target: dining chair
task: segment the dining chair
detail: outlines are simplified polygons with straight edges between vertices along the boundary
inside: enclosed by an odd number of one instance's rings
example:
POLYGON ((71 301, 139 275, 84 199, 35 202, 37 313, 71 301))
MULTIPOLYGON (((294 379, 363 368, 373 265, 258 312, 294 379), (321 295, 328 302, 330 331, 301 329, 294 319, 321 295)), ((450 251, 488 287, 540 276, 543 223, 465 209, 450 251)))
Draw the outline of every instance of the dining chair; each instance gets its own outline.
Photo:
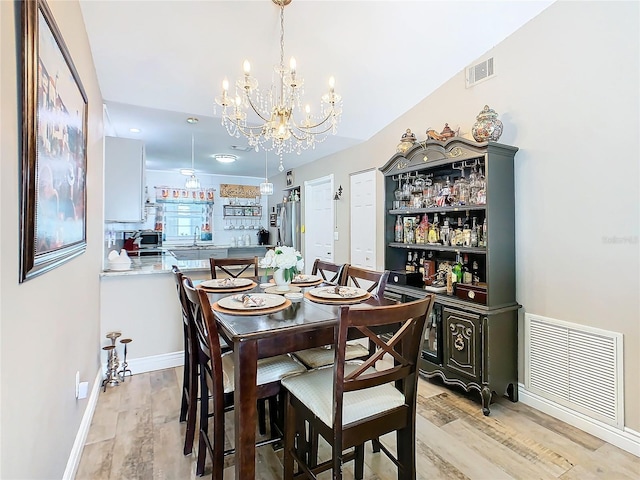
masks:
MULTIPOLYGON (((386 287, 389 271, 380 272, 364 269, 345 264, 343 274, 340 275, 341 279, 339 285, 345 286, 349 283, 357 288, 361 288, 360 281, 372 282, 368 289, 369 292, 382 298, 384 290, 386 287)), ((293 354, 306 366, 311 369, 333 364, 335 357, 335 352, 333 348, 322 346, 298 351, 293 354)), ((346 360, 352 360, 369 356, 371 347, 369 349, 357 341, 351 341, 347 344, 346 351, 346 360)))
MULTIPOLYGON (((194 322, 199 356, 200 378, 200 422, 198 456, 196 466, 196 475, 203 475, 207 450, 212 457, 212 479, 219 480, 223 478, 224 456, 234 453, 234 449, 224 449, 225 431, 225 412, 233 410, 234 374, 234 365, 232 352, 223 354, 220 345, 217 323, 206 292, 195 288, 188 277, 183 280, 185 295, 189 303, 190 315, 194 322), (213 418, 213 433, 209 436, 209 422, 213 418), (211 399, 212 411, 209 411, 209 399, 211 399)), ((276 435, 277 427, 276 416, 279 409, 276 405, 275 398, 281 389, 281 379, 286 375, 300 373, 306 371, 304 366, 286 354, 259 360, 257 366, 257 399, 274 399, 270 404, 271 426, 271 438, 258 442, 255 446, 260 446, 281 441, 281 435, 276 435)))
POLYGON ((217 278, 218 270, 232 278, 237 278, 241 276, 246 272, 253 274, 250 275, 257 278, 259 274, 258 265, 258 257, 254 256, 253 258, 223 258, 225 259, 209 257, 211 276, 212 280, 217 278), (228 267, 242 267, 239 271, 236 269, 231 269, 228 267), (250 268, 253 264, 253 272, 251 272, 250 268))
POLYGON ((388 281, 389 271, 387 270, 383 271, 383 272, 365 269, 348 264, 342 285, 349 286, 353 286, 359 288, 364 288, 369 292, 380 297, 382 297, 388 281))
POLYGON ((181 422, 187 421, 183 451, 184 455, 190 455, 192 451, 195 433, 197 402, 198 359, 193 347, 195 336, 193 323, 189 321, 190 314, 183 286, 183 280, 184 276, 177 265, 173 265, 172 269, 181 310, 183 329, 184 358, 181 405, 179 418, 181 422))
POLYGON ((344 462, 355 460, 355 479, 362 479, 364 470, 364 442, 396 430, 396 456, 381 444, 381 449, 398 467, 398 480, 415 480, 415 441, 418 364, 425 324, 433 304, 434 295, 429 295, 423 299, 393 305, 372 307, 340 306, 335 345, 337 357, 333 367, 321 368, 282 379, 285 395, 284 480, 294 479, 294 465, 298 465, 299 473, 296 477, 316 478, 316 474, 332 468, 334 480, 341 480, 344 462), (331 445, 332 458, 314 466, 309 465, 305 447, 306 422, 331 445), (348 362, 345 358, 347 340, 354 331, 368 338, 377 345, 375 353, 365 361, 348 362), (386 368, 376 369, 376 363, 386 354, 393 358, 386 368), (393 335, 378 335, 386 329, 393 329, 393 335))
POLYGON ((325 261, 319 259, 315 259, 311 273, 313 275, 319 275, 327 283, 332 283, 338 285, 342 285, 343 278, 348 264, 337 264, 325 261))

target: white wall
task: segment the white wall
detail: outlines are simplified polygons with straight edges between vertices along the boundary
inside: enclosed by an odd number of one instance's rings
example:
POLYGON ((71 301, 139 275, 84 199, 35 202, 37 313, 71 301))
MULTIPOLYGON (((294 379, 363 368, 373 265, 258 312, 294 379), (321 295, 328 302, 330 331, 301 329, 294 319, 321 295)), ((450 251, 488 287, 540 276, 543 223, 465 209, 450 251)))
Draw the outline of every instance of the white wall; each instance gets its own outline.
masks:
POLYGON ((61 479, 88 400, 75 400, 75 373, 79 370, 82 381, 87 381, 92 385, 99 370, 99 291, 98 274, 101 268, 103 172, 102 154, 103 146, 102 101, 78 1, 48 1, 88 95, 89 109, 87 187, 87 249, 85 253, 60 267, 22 284, 18 284, 19 260, 19 202, 20 166, 19 145, 20 126, 18 118, 21 108, 18 92, 20 73, 20 51, 16 44, 16 25, 19 21, 19 2, 2 1, 0 5, 0 45, 1 51, 0 96, 1 134, 0 150, 2 161, 0 181, 0 358, 1 416, 0 477, 8 479, 61 479))
MULTIPOLYGON (((295 170, 296 184, 333 172, 335 184, 345 188, 338 213, 340 240, 336 242, 335 261, 349 262, 349 203, 349 173, 383 165, 393 154, 403 132, 410 127, 422 141, 427 127, 460 126, 462 135, 470 138, 471 127, 485 103, 498 112, 505 128, 500 142, 520 147, 515 159, 516 197, 517 300, 522 304, 520 319, 528 312, 589 326, 595 326, 624 333, 625 426, 640 431, 640 338, 638 230, 639 216, 639 43, 639 3, 631 2, 557 2, 486 54, 495 58, 496 77, 466 90, 462 71, 434 93, 362 145, 295 170)), ((378 263, 383 263, 383 209, 379 209, 378 263)), ((523 381, 523 344, 520 332, 519 379, 523 381)), ((272 178, 276 193, 284 187, 284 175, 272 178)), ((401 70, 394 88, 402 89, 401 70)), ((372 109, 382 96, 372 100, 372 109)), ((383 195, 381 181, 377 193, 383 195)))

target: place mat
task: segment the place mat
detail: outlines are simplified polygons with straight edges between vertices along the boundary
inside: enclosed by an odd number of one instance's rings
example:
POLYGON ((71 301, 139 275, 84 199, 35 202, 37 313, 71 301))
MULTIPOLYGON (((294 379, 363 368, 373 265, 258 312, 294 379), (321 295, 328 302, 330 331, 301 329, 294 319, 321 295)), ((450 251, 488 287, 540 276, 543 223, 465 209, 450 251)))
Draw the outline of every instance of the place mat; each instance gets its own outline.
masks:
POLYGON ((292 303, 289 299, 285 299, 285 302, 282 304, 274 307, 266 308, 261 308, 242 310, 229 309, 219 306, 217 301, 212 304, 212 309, 218 312, 233 315, 243 316, 260 315, 264 315, 274 313, 285 309, 289 307, 292 303))
POLYGON ((304 297, 316 303, 332 305, 347 305, 360 303, 366 300, 372 296, 369 292, 364 296, 353 298, 328 299, 312 296, 308 291, 304 293, 304 297))
POLYGON ((204 290, 210 293, 231 293, 244 291, 253 289, 257 284, 252 281, 251 283, 245 286, 228 288, 221 287, 215 288, 208 287, 200 285, 196 286, 196 288, 204 290))
POLYGON ((287 293, 296 293, 301 291, 301 288, 297 286, 290 285, 288 290, 284 290, 284 291, 277 290, 278 286, 273 286, 269 287, 264 290, 264 293, 272 294, 276 294, 283 295, 287 293))

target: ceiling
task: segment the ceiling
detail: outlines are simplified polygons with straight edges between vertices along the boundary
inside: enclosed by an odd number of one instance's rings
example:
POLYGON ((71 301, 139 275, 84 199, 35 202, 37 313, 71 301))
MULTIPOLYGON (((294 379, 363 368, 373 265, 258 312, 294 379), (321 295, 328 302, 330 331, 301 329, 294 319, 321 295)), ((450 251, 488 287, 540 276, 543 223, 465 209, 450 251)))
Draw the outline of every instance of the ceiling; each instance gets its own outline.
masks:
MULTIPOLYGON (((242 60, 250 60, 253 74, 263 87, 271 83, 273 66, 279 62, 280 9, 269 0, 172 0, 154 1, 80 0, 99 83, 108 112, 107 135, 142 139, 145 143, 147 169, 176 171, 191 166, 191 135, 194 134, 196 173, 263 176, 265 165, 265 152, 234 150, 248 146, 246 140, 229 136, 220 120, 220 108, 214 108, 214 98, 219 95, 224 77, 232 84, 242 75, 242 60), (233 164, 221 164, 210 158, 213 153, 234 153, 240 158, 233 164), (197 125, 187 124, 186 117, 198 117, 197 125), (135 134, 128 130, 135 127, 142 131, 135 134)), ((291 55, 297 59, 297 71, 304 78, 305 102, 317 107, 332 75, 336 78, 336 92, 343 96, 343 115, 336 134, 311 150, 285 155, 283 161, 287 170, 363 142, 432 93, 437 88, 554 2, 550 1, 465 1, 447 0, 381 1, 295 0, 285 8, 285 63, 291 55)), ((276 174, 279 160, 273 152, 267 152, 269 176, 276 174)))

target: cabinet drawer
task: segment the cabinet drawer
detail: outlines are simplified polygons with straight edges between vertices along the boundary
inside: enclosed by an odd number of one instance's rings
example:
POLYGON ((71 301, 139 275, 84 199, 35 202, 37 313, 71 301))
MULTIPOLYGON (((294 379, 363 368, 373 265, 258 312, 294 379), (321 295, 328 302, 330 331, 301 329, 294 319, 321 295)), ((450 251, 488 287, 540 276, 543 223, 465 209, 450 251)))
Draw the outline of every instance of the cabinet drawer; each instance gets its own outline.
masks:
POLYGON ((443 317, 443 334, 445 341, 445 350, 444 355, 445 361, 445 365, 452 370, 472 378, 477 381, 480 381, 481 351, 481 340, 480 317, 477 315, 449 308, 444 308, 443 317))

